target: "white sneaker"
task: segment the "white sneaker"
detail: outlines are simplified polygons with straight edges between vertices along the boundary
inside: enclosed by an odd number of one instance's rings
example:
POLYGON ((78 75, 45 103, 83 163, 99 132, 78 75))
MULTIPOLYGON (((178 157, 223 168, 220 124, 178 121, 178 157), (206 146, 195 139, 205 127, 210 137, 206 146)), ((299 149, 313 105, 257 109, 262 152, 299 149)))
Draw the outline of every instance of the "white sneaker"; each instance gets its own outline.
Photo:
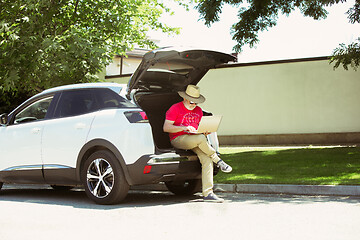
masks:
POLYGON ((220 203, 224 202, 224 199, 223 199, 219 197, 213 193, 210 193, 210 194, 202 199, 206 202, 215 202, 220 203))
POLYGON ((220 160, 217 164, 218 167, 220 167, 221 171, 226 173, 230 173, 232 171, 232 167, 224 162, 223 160, 220 160))

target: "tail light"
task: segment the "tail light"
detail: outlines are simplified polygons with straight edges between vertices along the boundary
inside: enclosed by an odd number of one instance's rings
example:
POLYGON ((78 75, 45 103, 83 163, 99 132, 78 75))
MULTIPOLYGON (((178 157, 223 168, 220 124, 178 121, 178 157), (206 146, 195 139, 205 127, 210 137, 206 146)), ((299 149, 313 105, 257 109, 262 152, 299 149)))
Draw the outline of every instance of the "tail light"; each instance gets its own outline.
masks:
POLYGON ((150 173, 152 168, 152 166, 150 165, 146 165, 144 168, 143 173, 146 174, 150 173))
POLYGON ((148 120, 148 118, 145 112, 139 112, 143 119, 144 120, 148 120))
POLYGON ((124 113, 126 117, 130 123, 148 123, 149 121, 147 116, 145 112, 143 111, 128 111, 124 113))

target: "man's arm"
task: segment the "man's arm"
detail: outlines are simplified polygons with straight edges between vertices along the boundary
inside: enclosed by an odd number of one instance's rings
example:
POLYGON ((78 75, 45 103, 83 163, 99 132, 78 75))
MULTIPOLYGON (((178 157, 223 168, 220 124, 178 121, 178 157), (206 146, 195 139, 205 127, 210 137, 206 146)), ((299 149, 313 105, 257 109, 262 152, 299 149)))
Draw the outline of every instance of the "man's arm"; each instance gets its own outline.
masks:
POLYGON ((176 121, 165 120, 163 127, 163 131, 166 132, 170 133, 174 133, 178 132, 185 131, 192 133, 196 133, 197 131, 194 127, 190 126, 175 126, 174 123, 176 121))

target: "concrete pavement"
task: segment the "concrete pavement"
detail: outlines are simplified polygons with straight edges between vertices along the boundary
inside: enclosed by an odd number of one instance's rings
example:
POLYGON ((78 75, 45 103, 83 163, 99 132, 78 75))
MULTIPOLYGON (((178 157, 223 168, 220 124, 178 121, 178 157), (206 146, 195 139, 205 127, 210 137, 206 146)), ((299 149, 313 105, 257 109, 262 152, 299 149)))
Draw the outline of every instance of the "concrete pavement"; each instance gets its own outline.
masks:
POLYGON ((88 199, 83 191, 55 191, 44 185, 41 190, 32 186, 23 186, 32 188, 17 190, 6 184, 5 190, 0 192, 0 207, 1 211, 0 226, 0 239, 5 240, 33 239, 40 240, 89 239, 120 239, 173 240, 196 239, 216 240, 223 239, 266 240, 302 240, 306 239, 327 240, 358 240, 360 235, 360 197, 319 196, 299 196, 268 194, 250 194, 218 193, 225 200, 224 204, 204 202, 200 194, 188 197, 176 196, 168 192, 152 191, 130 191, 123 203, 116 205, 96 205, 88 199))

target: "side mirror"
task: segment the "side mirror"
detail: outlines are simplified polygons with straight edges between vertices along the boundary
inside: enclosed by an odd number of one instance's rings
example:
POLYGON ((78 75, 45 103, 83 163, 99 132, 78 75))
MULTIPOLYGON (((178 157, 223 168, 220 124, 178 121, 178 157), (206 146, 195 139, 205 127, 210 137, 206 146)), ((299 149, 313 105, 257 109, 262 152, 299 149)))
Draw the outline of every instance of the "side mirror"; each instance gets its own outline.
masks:
POLYGON ((8 121, 8 115, 6 114, 1 114, 0 117, 0 124, 2 125, 6 125, 8 121))

